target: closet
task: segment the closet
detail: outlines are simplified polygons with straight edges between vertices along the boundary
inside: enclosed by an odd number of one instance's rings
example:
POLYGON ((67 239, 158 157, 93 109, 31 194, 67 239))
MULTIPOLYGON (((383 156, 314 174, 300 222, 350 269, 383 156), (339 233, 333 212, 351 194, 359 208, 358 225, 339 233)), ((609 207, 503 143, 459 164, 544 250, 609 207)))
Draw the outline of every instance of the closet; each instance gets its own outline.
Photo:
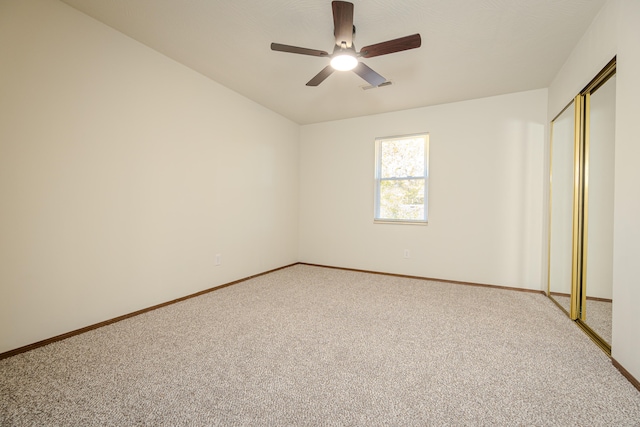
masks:
POLYGON ((614 187, 616 65, 615 58, 551 121, 550 154, 548 296, 554 301, 607 353, 611 352, 611 331, 613 264, 613 209, 614 187))

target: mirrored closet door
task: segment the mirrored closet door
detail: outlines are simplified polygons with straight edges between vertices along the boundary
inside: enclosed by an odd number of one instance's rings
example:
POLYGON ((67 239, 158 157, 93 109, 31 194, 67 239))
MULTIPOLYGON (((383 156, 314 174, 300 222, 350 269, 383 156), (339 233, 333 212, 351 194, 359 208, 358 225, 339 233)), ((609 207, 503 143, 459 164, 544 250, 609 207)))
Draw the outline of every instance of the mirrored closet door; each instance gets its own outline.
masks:
POLYGON ((614 58, 594 79, 551 123, 549 270, 549 284, 548 295, 604 350, 609 353, 611 348, 612 281, 613 273, 613 215, 616 83, 614 58))
POLYGON ((549 295, 573 320, 577 318, 577 308, 575 301, 571 299, 572 289, 575 285, 573 279, 577 278, 574 254, 574 190, 578 165, 576 153, 576 134, 575 130, 576 114, 575 102, 573 101, 551 122, 550 159, 550 217, 549 224, 550 228, 549 243, 549 295))
POLYGON ((611 347, 612 290, 613 272, 613 218, 614 184, 615 120, 616 78, 615 74, 610 74, 585 94, 585 148, 585 216, 583 253, 583 288, 580 319, 611 347))

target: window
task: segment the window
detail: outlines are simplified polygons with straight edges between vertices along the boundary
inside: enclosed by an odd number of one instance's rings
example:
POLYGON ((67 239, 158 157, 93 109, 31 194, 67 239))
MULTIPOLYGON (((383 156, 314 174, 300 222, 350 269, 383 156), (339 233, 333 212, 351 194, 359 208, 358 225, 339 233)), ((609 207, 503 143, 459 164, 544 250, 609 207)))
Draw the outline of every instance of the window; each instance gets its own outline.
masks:
POLYGON ((375 206, 374 222, 419 223, 426 224, 427 220, 428 159, 428 134, 421 134, 375 139, 375 206))

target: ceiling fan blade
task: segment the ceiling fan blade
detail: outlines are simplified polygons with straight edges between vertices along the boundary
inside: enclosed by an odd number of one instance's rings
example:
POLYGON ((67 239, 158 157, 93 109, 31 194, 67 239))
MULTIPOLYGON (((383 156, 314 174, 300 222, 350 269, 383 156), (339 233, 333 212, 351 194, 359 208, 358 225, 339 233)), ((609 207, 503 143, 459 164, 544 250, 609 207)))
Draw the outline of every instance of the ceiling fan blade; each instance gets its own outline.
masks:
POLYGON ((420 33, 384 42, 364 47, 360 50, 360 56, 367 58, 383 55, 416 48, 421 47, 421 40, 420 33))
POLYGON ((346 43, 346 47, 349 48, 352 46, 353 38, 353 16, 354 6, 352 3, 341 1, 333 1, 332 5, 334 24, 334 32, 336 40, 336 45, 341 46, 343 42, 346 43))
POLYGON ((328 53, 324 51, 293 46, 285 45, 277 43, 271 43, 271 50, 292 53, 321 57, 328 56, 328 53))
POLYGON ((372 86, 376 87, 385 82, 387 80, 362 62, 359 62, 356 67, 353 71, 362 78, 368 82, 372 86))
POLYGON ((317 86, 324 81, 327 77, 333 73, 334 70, 330 65, 326 67, 315 76, 305 85, 309 86, 317 86))

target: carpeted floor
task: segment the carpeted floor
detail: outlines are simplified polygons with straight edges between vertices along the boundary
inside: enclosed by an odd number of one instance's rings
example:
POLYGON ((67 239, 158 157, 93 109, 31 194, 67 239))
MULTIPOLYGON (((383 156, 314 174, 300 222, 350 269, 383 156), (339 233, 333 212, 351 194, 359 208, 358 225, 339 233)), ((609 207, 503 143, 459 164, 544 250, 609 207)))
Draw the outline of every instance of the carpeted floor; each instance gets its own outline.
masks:
POLYGON ((606 355, 544 295, 296 265, 0 361, 0 426, 132 426, 289 425, 550 426, 640 426, 640 393, 614 368, 606 355))

